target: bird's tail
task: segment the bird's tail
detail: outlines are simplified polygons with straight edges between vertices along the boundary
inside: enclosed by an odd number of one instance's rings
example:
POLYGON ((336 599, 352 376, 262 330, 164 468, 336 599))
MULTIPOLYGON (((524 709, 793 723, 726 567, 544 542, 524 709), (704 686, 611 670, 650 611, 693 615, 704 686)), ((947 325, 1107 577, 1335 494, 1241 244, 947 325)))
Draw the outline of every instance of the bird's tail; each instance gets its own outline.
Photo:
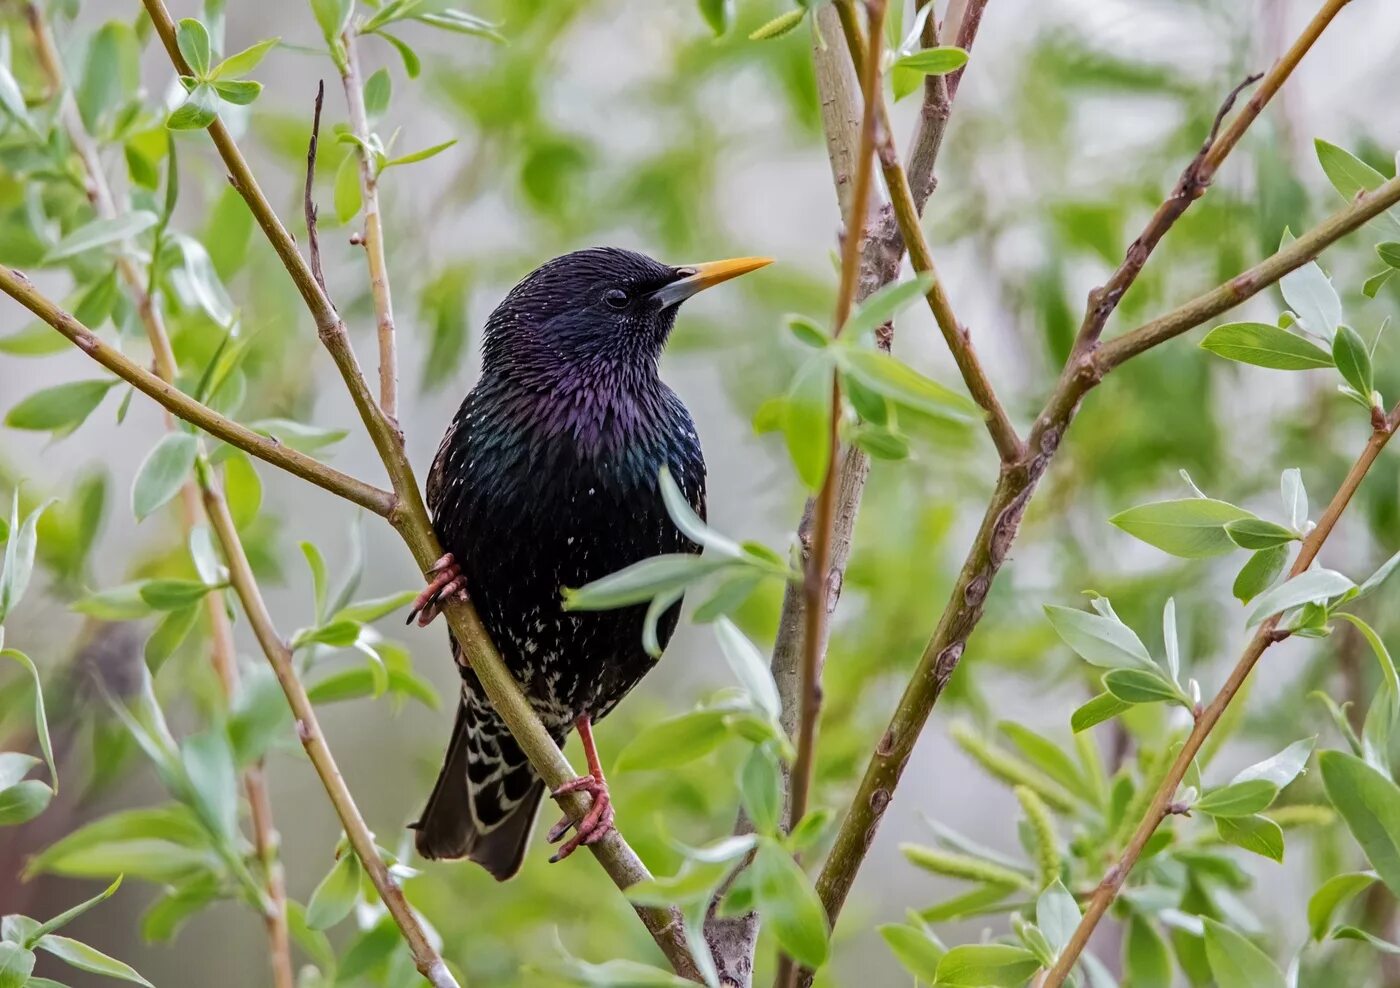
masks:
POLYGON ((417 831, 415 844, 419 853, 428 860, 467 858, 481 865, 500 882, 512 877, 520 868, 545 788, 505 725, 485 701, 465 683, 444 765, 420 819, 410 827, 417 831))

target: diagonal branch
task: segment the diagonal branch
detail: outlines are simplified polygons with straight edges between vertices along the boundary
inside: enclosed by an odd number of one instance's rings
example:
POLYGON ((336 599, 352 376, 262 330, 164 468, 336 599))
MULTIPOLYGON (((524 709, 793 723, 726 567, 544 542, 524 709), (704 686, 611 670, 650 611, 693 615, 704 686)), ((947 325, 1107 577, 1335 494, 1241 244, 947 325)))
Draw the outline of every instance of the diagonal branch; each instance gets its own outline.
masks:
POLYGON ((252 455, 381 516, 389 517, 394 504, 394 496, 227 418, 147 370, 101 340, 96 334, 39 292, 25 275, 0 264, 0 289, 62 334, 88 355, 161 405, 177 417, 199 427, 213 436, 252 455))
MULTIPOLYGON (((1151 803, 1120 858, 1097 887, 1077 927, 1042 982, 1042 988, 1060 988, 1072 970, 1097 925, 1118 894, 1150 838, 1170 812, 1170 805, 1193 759, 1269 645, 1288 637, 1288 631, 1277 629, 1282 615, 1276 613, 1260 625, 1216 696, 1197 716, 1192 730, 1155 793, 1151 803)), ((1400 425, 1400 404, 1388 416, 1378 413, 1371 437, 1322 515, 1316 528, 1304 539, 1289 574, 1290 579, 1304 572, 1312 563, 1368 471, 1400 425)))
MULTIPOLYGON (((254 177, 245 158, 222 121, 216 118, 207 129, 234 183, 292 279, 317 326, 319 336, 334 362, 391 480, 395 500, 387 518, 409 548, 421 570, 427 570, 442 554, 396 422, 387 417, 370 392, 350 343, 346 326, 254 177)), ((547 787, 553 789, 578 776, 551 738, 495 648, 470 602, 452 602, 443 613, 491 702, 547 787)), ((683 923, 677 910, 637 905, 637 913, 673 967, 686 978, 700 978, 688 949, 683 923)), ((620 890, 651 878, 649 871, 617 830, 589 848, 620 890)), ((176 70, 187 75, 188 67, 177 46, 175 26, 162 0, 142 0, 145 8, 176 70)), ((574 792, 559 801, 576 822, 585 815, 592 801, 586 793, 574 792)))

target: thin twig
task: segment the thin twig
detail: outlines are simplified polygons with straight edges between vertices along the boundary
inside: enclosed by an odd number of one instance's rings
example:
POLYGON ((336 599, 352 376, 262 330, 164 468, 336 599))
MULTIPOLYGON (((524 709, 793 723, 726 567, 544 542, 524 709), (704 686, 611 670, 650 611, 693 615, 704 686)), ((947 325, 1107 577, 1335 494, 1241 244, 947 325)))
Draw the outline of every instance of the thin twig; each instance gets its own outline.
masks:
POLYGON ((313 197, 314 178, 318 149, 321 116, 324 99, 324 82, 318 80, 316 96, 314 101, 313 120, 306 158, 306 174, 303 199, 304 217, 307 229, 309 262, 312 273, 323 294, 329 297, 321 261, 319 238, 317 229, 318 207, 313 197))
MULTIPOLYGON (((387 518, 408 547, 421 571, 443 555, 396 423, 385 414, 368 387, 341 318, 258 183, 240 149, 221 120, 215 119, 207 129, 237 191, 241 194, 300 294, 388 473, 393 490, 393 502, 387 518)), ((554 789, 578 776, 551 737, 505 665, 469 601, 453 601, 443 610, 450 627, 495 709, 547 787, 554 789)), ((636 912, 676 972, 695 981, 700 977, 690 954, 682 919, 677 909, 636 906, 636 912)), ((606 838, 588 847, 620 890, 651 878, 651 874, 617 830, 611 830, 606 838)), ((163 0, 142 0, 176 72, 188 74, 189 68, 178 48, 175 26, 163 0)), ((585 815, 592 801, 586 793, 574 792, 560 800, 565 811, 577 822, 585 815)))
MULTIPOLYGON (((1120 891, 1148 841, 1173 808, 1172 800, 1195 756, 1264 652, 1287 634, 1277 628, 1282 615, 1276 613, 1262 623, 1249 642, 1221 689, 1196 719, 1192 731, 1158 787, 1150 805, 1116 864, 1111 867, 1093 894, 1075 931, 1044 978, 1043 988, 1060 988, 1077 962, 1098 923, 1120 891)), ((1388 416, 1382 415, 1367 444, 1322 515, 1316 527, 1305 537, 1289 574, 1290 579, 1308 570, 1376 458, 1393 436, 1400 418, 1400 404, 1388 416)))
MULTIPOLYGON (((294 667, 292 653, 272 623, 226 503, 216 486, 209 484, 204 489, 204 502, 211 524, 224 548, 232 586, 239 598, 251 628, 269 662, 295 718, 297 734, 327 792, 352 847, 383 902, 403 934, 418 970, 436 988, 457 988, 457 984, 406 899, 396 878, 390 873, 324 739, 312 703, 294 667)), ((206 461, 198 466, 207 473, 210 469, 206 461)))
MULTIPOLYGON (((1081 400, 1109 370, 1133 356, 1186 331, 1233 307, 1318 255, 1327 246, 1400 201, 1399 178, 1365 194, 1299 240, 1233 280, 1081 358, 1070 361, 1028 436, 1025 456, 1002 471, 946 607, 887 728, 875 748, 816 885, 832 922, 837 918, 889 804, 917 737, 966 648, 967 639, 980 619, 987 594, 1010 549, 1036 485, 1053 458, 1081 400)), ((1289 72, 1297 63, 1306 47, 1295 44, 1287 64, 1289 72)), ((1231 133, 1236 144, 1243 125, 1227 128, 1216 143, 1231 133)), ((1267 78, 1270 93, 1277 91, 1283 77, 1267 78)), ((1258 116, 1260 92, 1255 92, 1251 120, 1258 116)), ((1311 24, 1304 36, 1315 39, 1317 31, 1311 24)), ((1335 0, 1324 9, 1342 6, 1335 0)))
POLYGON ((371 292, 376 315, 379 364, 380 406, 389 419, 398 419, 398 380, 396 333, 391 291, 384 242, 375 163, 368 150, 370 131, 364 99, 356 36, 350 30, 341 36, 346 55, 342 66, 341 77, 346 98, 351 131, 359 140, 353 153, 358 154, 362 203, 363 233, 361 240, 367 259, 371 292))

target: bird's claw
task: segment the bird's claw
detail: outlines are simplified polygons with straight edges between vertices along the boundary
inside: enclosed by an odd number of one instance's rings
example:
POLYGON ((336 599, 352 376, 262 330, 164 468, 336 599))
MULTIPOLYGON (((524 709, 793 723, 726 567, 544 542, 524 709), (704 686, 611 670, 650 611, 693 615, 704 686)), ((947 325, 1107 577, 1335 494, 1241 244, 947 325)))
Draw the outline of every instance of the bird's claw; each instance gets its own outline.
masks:
POLYGON ((564 843, 550 859, 551 864, 564 860, 580 847, 594 844, 600 841, 614 829, 615 813, 606 782, 591 775, 578 778, 559 786, 550 795, 557 799, 569 793, 584 791, 589 793, 592 798, 592 803, 587 812, 577 824, 566 815, 549 832, 547 839, 550 844, 559 842, 571 828, 575 830, 574 836, 564 843))
POLYGON ((432 622, 441 611, 442 604, 452 599, 467 600, 466 579, 451 553, 447 553, 438 559, 425 573, 428 584, 415 600, 407 618, 406 624, 413 624, 416 618, 419 627, 425 627, 432 622))

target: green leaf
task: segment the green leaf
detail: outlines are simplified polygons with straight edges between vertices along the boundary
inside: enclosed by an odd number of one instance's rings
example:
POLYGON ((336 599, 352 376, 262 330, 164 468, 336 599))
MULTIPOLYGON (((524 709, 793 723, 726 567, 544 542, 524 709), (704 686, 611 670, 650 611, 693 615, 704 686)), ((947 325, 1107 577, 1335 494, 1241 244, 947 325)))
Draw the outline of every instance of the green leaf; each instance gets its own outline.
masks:
POLYGON ((38 136, 30 119, 23 94, 8 65, 0 60, 0 107, 17 121, 31 135, 38 136))
POLYGON ((890 461, 900 461, 908 458, 910 453, 909 441, 902 435, 884 428, 861 423, 848 434, 849 440, 874 458, 890 461))
POLYGON ((1325 350, 1301 336, 1271 324, 1251 322, 1224 324, 1215 328, 1202 339, 1200 346, 1224 358, 1261 367, 1284 370, 1305 370, 1333 366, 1332 356, 1325 350))
POLYGON ((275 37, 263 40, 223 60, 210 74, 211 80, 240 78, 255 69, 269 51, 279 43, 279 38, 275 37))
POLYGON ((1131 916, 1123 945, 1123 962, 1125 981, 1134 988, 1172 988, 1172 961, 1166 942, 1153 925, 1135 911, 1131 916))
MULTIPOLYGON (((1315 139, 1315 149, 1324 172, 1338 193, 1349 202, 1355 199, 1358 193, 1376 189, 1387 181, 1384 175, 1344 149, 1320 139, 1315 139)), ((1400 233, 1400 212, 1386 211, 1373 222, 1385 223, 1392 233, 1400 233)))
POLYGON ((673 553, 648 558, 579 588, 564 588, 564 610, 606 610, 646 601, 657 595, 683 589, 696 581, 722 567, 730 564, 730 560, 709 558, 686 553, 673 553))
POLYGON ((1134 704, 1123 701, 1108 691, 1099 694, 1075 710, 1071 718, 1071 728, 1074 734, 1078 734, 1098 724, 1108 720, 1131 708, 1134 704))
POLYGON ((52 933, 112 896, 121 885, 122 877, 118 876, 103 892, 71 908, 43 923, 27 936, 27 945, 31 946, 45 935, 52 933))
POLYGON ((354 8, 354 0, 311 0, 313 13, 327 42, 334 42, 347 26, 354 8))
POLYGON ((51 845, 28 862, 26 874, 52 873, 74 877, 112 877, 121 873, 154 881, 170 881, 195 871, 205 871, 213 865, 207 832, 188 809, 178 803, 165 806, 118 812, 89 823, 51 845))
POLYGON ((39 759, 27 754, 16 752, 0 752, 0 789, 5 789, 21 781, 35 765, 40 763, 39 759))
POLYGON ((1374 390, 1374 374, 1370 352, 1367 346, 1356 331, 1347 325, 1339 325, 1333 341, 1332 352, 1334 362, 1343 379, 1363 397, 1369 398, 1374 390))
POLYGON ((1123 623, 1086 611, 1055 605, 1044 605, 1044 611, 1059 637, 1081 657, 1092 665, 1109 669, 1137 669, 1156 672, 1157 668, 1138 636, 1123 623))
POLYGON ((1359 758, 1340 751, 1324 751, 1318 755, 1324 787, 1331 802, 1341 815, 1376 872, 1394 894, 1400 895, 1400 789, 1393 781, 1359 758))
POLYGON ((1316 736, 1294 742, 1275 755, 1241 770, 1232 780, 1232 785, 1253 780, 1265 780, 1281 790, 1290 784, 1302 772, 1315 746, 1316 736))
POLYGON ((52 431, 58 436, 66 435, 80 426, 102 401, 110 389, 118 383, 115 379, 66 382, 35 392, 19 402, 6 415, 5 424, 12 428, 37 431, 52 431))
POLYGON ((786 952, 802 965, 814 968, 820 967, 827 959, 829 947, 827 921, 825 911, 813 888, 810 880, 788 853, 778 844, 765 840, 759 846, 751 867, 753 893, 758 910, 786 952))
POLYGON ((755 745, 740 770, 739 787, 743 806, 758 833, 769 836, 777 835, 780 828, 783 792, 783 784, 777 761, 767 745, 755 745))
POLYGON ((957 946, 949 950, 939 962, 936 984, 940 988, 1020 988, 1041 968, 1040 961, 1029 951, 1022 947, 1003 944, 970 944, 957 946))
POLYGON ((330 622, 351 621, 361 623, 370 623, 398 610, 414 600, 417 595, 416 591, 409 590, 389 596, 356 602, 341 609, 331 616, 330 622))
POLYGON ((507 40, 499 32, 496 25, 482 18, 456 10, 449 9, 415 15, 413 19, 440 29, 473 36, 503 44, 507 40))
POLYGON ((729 735, 725 725, 726 711, 700 709, 652 725, 641 730, 629 741, 616 758, 613 770, 620 772, 670 769, 692 761, 712 751, 729 735))
POLYGON ((806 15, 806 8, 798 7, 779 15, 752 31, 749 36, 749 40, 754 41, 768 40, 779 37, 790 32, 800 25, 806 15))
POLYGON ((1255 778, 1223 786, 1205 793, 1191 808, 1215 817, 1234 817, 1251 816, 1267 808, 1277 797, 1280 787, 1265 778, 1255 778))
POLYGON ((34 694, 34 720, 37 739, 49 770, 53 793, 58 792, 59 784, 56 763, 54 758, 40 676, 38 671, 31 659, 23 653, 14 649, 0 650, 0 658, 8 658, 20 663, 28 670, 33 684, 34 694))
POLYGON ((199 619, 200 609, 194 606, 187 606, 170 611, 165 615, 147 640, 144 649, 144 659, 154 674, 185 640, 199 619))
POLYGON ((846 321, 843 331, 847 339, 856 340, 890 321, 900 312, 928 293, 934 281, 932 274, 924 273, 907 280, 886 285, 873 293, 852 312, 846 321))
POLYGON ((1282 864, 1284 851, 1284 840, 1282 830, 1272 819, 1259 815, 1243 817, 1215 817, 1217 831, 1222 840, 1282 864))
POLYGON ((1247 626, 1252 627, 1274 614, 1279 613, 1309 602, 1324 602, 1353 588, 1355 584, 1342 574, 1327 569, 1315 569, 1304 572, 1258 597, 1255 602, 1255 608, 1249 618, 1247 626))
POLYGON ((149 982, 130 966, 105 954, 82 942, 50 933, 38 941, 36 947, 52 954, 71 966, 83 971, 152 987, 149 982))
POLYGON ((1230 540, 1242 548, 1255 551, 1267 549, 1299 539, 1298 535, 1290 529, 1259 518, 1249 518, 1228 522, 1225 526, 1225 531, 1230 540))
POLYGON ((182 432, 171 432, 162 437, 139 467, 132 488, 132 509, 138 521, 144 520, 174 497, 190 475, 198 450, 198 439, 193 435, 182 432))
POLYGON ((210 39, 207 29, 200 21, 192 18, 185 18, 179 22, 177 32, 177 43, 180 53, 189 64, 195 75, 202 79, 207 75, 210 67, 211 50, 210 39))
POLYGON ((458 143, 456 138, 415 152, 393 158, 384 163, 383 168, 406 165, 426 160, 437 155, 458 143))
POLYGON ((968 61, 968 52, 955 46, 939 46, 914 52, 897 59, 893 65, 899 69, 915 71, 927 75, 944 75, 962 68, 968 61))
POLYGON ((358 857, 348 849, 336 862, 330 871, 314 890, 306 907, 306 925, 313 930, 324 930, 336 925, 349 915, 358 899, 362 873, 362 868, 358 857))
POLYGON ((938 964, 946 952, 946 948, 927 930, 910 925, 898 924, 884 924, 877 928, 898 961, 919 982, 935 983, 938 964))
POLYGON ((1207 960, 1217 988, 1287 988, 1287 983, 1279 970, 1265 953, 1237 932, 1208 917, 1203 917, 1205 930, 1204 943, 1207 960))
POLYGON ((1189 498, 1149 503, 1128 509, 1110 518, 1109 522, 1138 539, 1172 555, 1184 558, 1205 558, 1232 552, 1236 547, 1224 529, 1227 523, 1253 517, 1252 513, 1227 502, 1205 498, 1189 498))
POLYGON ((1011 721, 1003 721, 998 724, 998 729, 1013 742, 1024 757, 1040 770, 1070 791, 1092 801, 1094 797, 1093 789, 1085 779, 1076 761, 1057 744, 1018 723, 1011 721))
POLYGON ((221 835, 225 839, 232 839, 238 834, 238 779, 233 756, 226 733, 221 727, 213 727, 187 738, 181 747, 182 760, 194 794, 197 808, 214 833, 221 835))
POLYGON ((71 609, 78 613, 105 620, 129 620, 148 616, 152 610, 140 594, 147 581, 138 581, 95 593, 80 599, 72 605, 71 609))
POLYGON ((236 105, 248 105, 255 101, 262 91, 263 87, 260 82, 247 80, 221 81, 212 83, 213 88, 220 99, 236 105))
POLYGON ((189 93, 184 101, 166 118, 166 127, 171 130, 196 130, 208 127, 218 116, 219 95, 213 85, 201 82, 189 93))
MULTIPOLYGON (((3 558, 3 570, 0 574, 0 624, 1 626, 27 590, 32 574, 37 545, 37 532, 39 521, 53 501, 44 501, 21 520, 19 514, 19 490, 13 493, 10 517, 6 527, 8 533, 3 558)), ((37 689, 38 681, 36 673, 35 683, 37 689)))
MULTIPOLYGON (((65 337, 55 331, 47 323, 37 322, 25 328, 0 338, 0 353, 12 356, 46 356, 66 351, 71 344, 65 337)), ((78 320, 86 325, 86 320, 78 320)))
POLYGON ((1023 889, 1024 881, 1019 880, 1015 883, 992 882, 966 893, 919 911, 918 916, 923 922, 934 923, 971 916, 977 916, 996 908, 1012 893, 1023 889))
POLYGON ((900 405, 935 416, 946 417, 951 413, 960 417, 981 413, 971 400, 931 379, 884 351, 846 345, 839 348, 838 357, 842 370, 866 387, 900 405))
POLYGON ((150 580, 140 584, 141 599, 153 609, 167 611, 179 610, 197 602, 214 588, 199 581, 172 579, 150 580))
POLYGON ((27 780, 18 783, 0 792, 0 826, 16 825, 28 822, 38 816, 48 805, 54 794, 48 784, 38 780, 27 780))
POLYGON ((833 368, 824 351, 810 357, 799 368, 789 387, 783 407, 782 428, 789 454, 803 483, 812 491, 820 489, 828 471, 831 454, 832 378, 833 368))
POLYGON ((8 941, 0 941, 0 988, 20 988, 33 982, 29 979, 37 960, 32 952, 18 944, 8 941))
POLYGON ((1387 267, 1364 281, 1362 292, 1366 297, 1374 299, 1382 288, 1397 274, 1397 268, 1387 267))
MULTIPOLYGON (((1342 309, 1340 299, 1333 286, 1316 261, 1312 261, 1283 276, 1278 284, 1285 300, 1308 332, 1330 341, 1342 319, 1342 309)), ((1286 228, 1281 243, 1281 248, 1296 240, 1286 228)))
POLYGON ((1400 551, 1393 555, 1362 583, 1352 599, 1357 599, 1367 596, 1375 591, 1400 565, 1400 551))
POLYGON ((121 21, 109 21, 94 34, 88 48, 81 79, 74 94, 81 119, 90 134, 101 134, 104 113, 120 105, 135 94, 139 83, 140 44, 131 26, 121 21))
POLYGON ((756 707, 771 717, 777 718, 781 712, 781 700, 769 664, 753 642, 728 618, 720 617, 714 622, 714 631, 725 657, 736 677, 756 707))
POLYGON ((1400 242, 1391 242, 1377 244, 1376 250, 1379 257, 1391 269, 1400 269, 1400 242))
POLYGON ((785 323, 793 336, 797 341, 807 346, 817 349, 823 349, 831 343, 831 339, 816 322, 804 316, 797 314, 790 314, 785 317, 785 323))
POLYGON ((363 100, 367 116, 372 123, 380 118, 387 110, 391 99, 392 87, 391 79, 387 70, 381 67, 366 80, 363 90, 363 100))
POLYGON ((1232 587, 1232 595, 1245 605, 1273 585, 1286 566, 1289 556, 1289 549, 1285 543, 1253 553, 1239 572, 1232 587))
POLYGON ((733 11, 733 0, 697 0, 700 13, 716 37, 721 36, 726 33, 732 23, 733 11))
POLYGON ((1378 950, 1391 955, 1400 955, 1400 946, 1380 938, 1368 932, 1353 926, 1342 926, 1333 931, 1332 936, 1335 939, 1355 940, 1363 942, 1378 950))
POLYGON ((405 72, 410 79, 417 79, 421 71, 421 62, 413 48, 395 36, 380 30, 377 35, 389 42, 398 52, 403 62, 405 72))
POLYGON ((360 166, 359 151, 352 150, 342 161, 336 172, 333 190, 333 202, 338 223, 345 225, 359 213, 362 203, 362 193, 360 181, 360 166))
POLYGON ((253 430, 301 452, 315 453, 339 442, 348 435, 348 430, 322 428, 286 419, 276 418, 260 420, 250 425, 253 430))
POLYGON ((1310 932, 1314 940, 1323 941, 1332 927, 1332 919, 1343 905, 1372 886, 1378 879, 1378 874, 1369 871, 1337 874, 1327 879, 1309 899, 1307 910, 1310 932))
POLYGON ((1103 685, 1112 695, 1124 703, 1137 704, 1160 702, 1173 702, 1185 704, 1179 688, 1164 678, 1160 672, 1137 669, 1113 669, 1102 677, 1103 685))
POLYGON ((1053 949, 1056 956, 1066 947, 1080 922, 1082 914, 1075 898, 1057 878, 1038 897, 1036 903, 1035 922, 1053 949))

